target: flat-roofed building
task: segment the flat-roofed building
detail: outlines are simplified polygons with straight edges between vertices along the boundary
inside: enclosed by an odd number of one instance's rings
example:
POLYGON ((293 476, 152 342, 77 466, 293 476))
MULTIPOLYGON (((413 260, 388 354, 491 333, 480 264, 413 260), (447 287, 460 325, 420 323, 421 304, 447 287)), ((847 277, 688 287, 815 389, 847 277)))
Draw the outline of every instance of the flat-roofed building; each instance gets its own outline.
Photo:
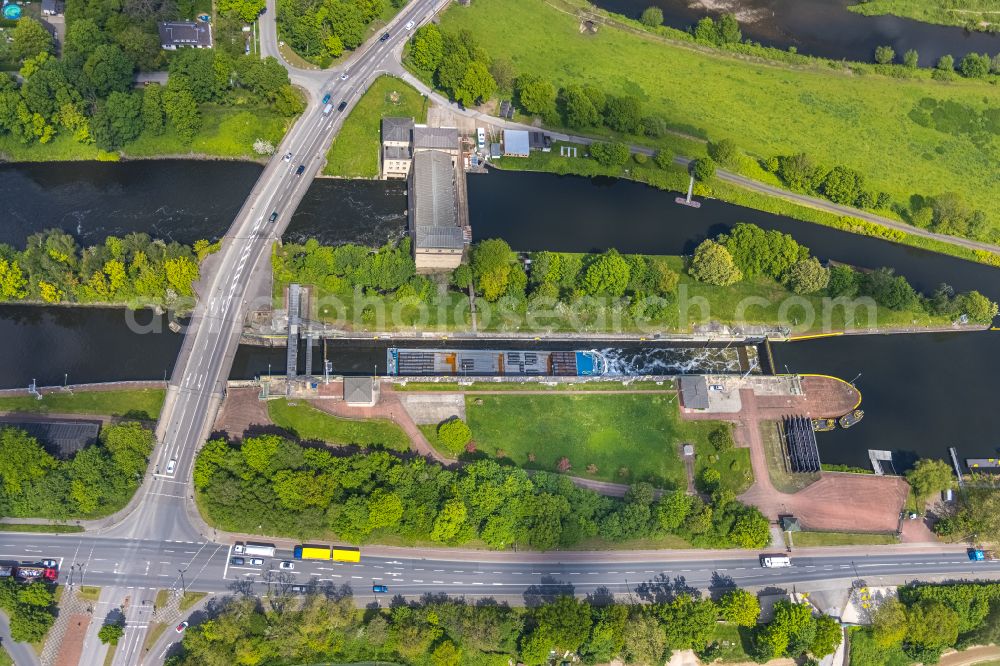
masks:
POLYGON ((503 130, 503 144, 504 156, 528 157, 530 153, 529 132, 521 130, 503 130))
POLYGON ((197 48, 212 48, 213 45, 211 27, 209 23, 190 21, 171 21, 169 22, 161 22, 158 26, 161 48, 167 50, 175 50, 186 47, 197 48))
POLYGON ((382 119, 381 128, 382 141, 381 156, 381 171, 382 179, 399 178, 407 178, 412 165, 412 137, 414 126, 413 118, 387 117, 382 119))

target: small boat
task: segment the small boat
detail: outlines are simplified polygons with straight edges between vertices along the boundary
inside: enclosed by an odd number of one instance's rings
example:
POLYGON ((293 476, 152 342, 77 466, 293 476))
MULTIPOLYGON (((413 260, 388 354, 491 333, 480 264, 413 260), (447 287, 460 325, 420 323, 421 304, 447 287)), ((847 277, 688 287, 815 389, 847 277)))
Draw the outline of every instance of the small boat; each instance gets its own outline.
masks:
POLYGON ((818 419, 812 419, 812 427, 815 432, 825 432, 834 430, 837 426, 837 420, 833 418, 820 418, 818 419))
POLYGON ((861 421, 864 415, 864 411, 860 409, 856 409, 851 412, 839 418, 838 423, 843 428, 849 428, 861 421))

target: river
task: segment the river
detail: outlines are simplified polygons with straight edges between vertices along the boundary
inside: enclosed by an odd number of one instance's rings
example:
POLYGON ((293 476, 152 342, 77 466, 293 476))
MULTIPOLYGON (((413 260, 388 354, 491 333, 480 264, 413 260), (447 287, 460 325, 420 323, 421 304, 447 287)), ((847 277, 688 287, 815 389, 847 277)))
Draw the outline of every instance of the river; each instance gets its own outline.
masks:
MULTIPOLYGON (((698 211, 673 204, 673 194, 628 181, 497 171, 468 178, 472 220, 475 238, 503 237, 517 250, 590 251, 614 246, 624 252, 689 253, 700 240, 744 221, 790 233, 818 256, 865 266, 892 265, 920 289, 930 289, 943 280, 962 290, 975 288, 1000 300, 1000 271, 981 265, 709 200, 698 211)), ((823 461, 866 466, 869 447, 903 451, 902 459, 916 455, 944 456, 948 446, 956 446, 963 457, 992 455, 1000 444, 1000 420, 991 386, 1000 371, 1000 332, 943 335, 851 336, 773 345, 777 370, 825 373, 856 380, 864 396, 865 421, 850 430, 819 435, 823 461)), ((34 377, 41 384, 61 384, 67 372, 70 383, 130 379, 161 379, 170 372, 182 338, 166 330, 163 319, 144 312, 133 317, 139 323, 155 322, 160 332, 146 335, 129 331, 123 311, 91 308, 41 308, 0 305, 0 387, 26 386, 34 377)), ((318 235, 323 242, 354 241, 378 245, 401 234, 405 221, 398 184, 320 180, 314 185, 290 227, 288 241, 318 235)), ((112 182, 118 210, 140 210, 142 203, 131 204, 130 165, 101 165, 100 171, 85 168, 52 164, 4 167, 8 176, 87 192, 112 182)), ((212 197, 194 197, 184 207, 193 238, 221 235, 240 202, 234 198, 225 206, 212 197)), ((0 198, 6 204, 43 212, 22 222, 20 245, 25 235, 58 224, 67 214, 46 201, 52 189, 23 187, 0 198)), ((384 343, 351 342, 327 346, 336 373, 364 373, 385 363, 384 343)), ((245 164, 165 161, 162 166, 186 165, 177 175, 193 185, 214 178, 249 189, 252 183, 245 164)), ((243 348, 237 354, 232 377, 245 378, 283 368, 284 349, 243 348)), ((157 192, 141 181, 134 185, 146 200, 161 202, 184 194, 174 179, 162 178, 157 192)), ((648 361, 666 359, 682 369, 686 360, 630 346, 620 357, 625 362, 648 362, 642 370, 657 370, 648 361)), ((140 214, 132 212, 130 230, 159 231, 164 219, 151 211, 144 228, 140 214)), ((170 237, 179 238, 181 227, 165 227, 170 237)), ((100 232, 91 231, 86 242, 100 241, 100 232)), ((316 353, 315 365, 318 372, 323 354, 316 353)))
POLYGON ((889 15, 868 17, 847 10, 854 0, 592 0, 598 7, 637 19, 648 6, 657 6, 663 11, 665 25, 685 30, 706 15, 717 16, 724 12, 734 13, 740 22, 743 38, 785 50, 793 46, 801 53, 839 60, 872 62, 876 46, 891 45, 900 59, 905 51, 913 49, 919 53, 921 66, 932 67, 942 55, 954 55, 956 63, 966 54, 972 52, 994 54, 1000 51, 1000 35, 967 31, 963 28, 931 24, 889 15))

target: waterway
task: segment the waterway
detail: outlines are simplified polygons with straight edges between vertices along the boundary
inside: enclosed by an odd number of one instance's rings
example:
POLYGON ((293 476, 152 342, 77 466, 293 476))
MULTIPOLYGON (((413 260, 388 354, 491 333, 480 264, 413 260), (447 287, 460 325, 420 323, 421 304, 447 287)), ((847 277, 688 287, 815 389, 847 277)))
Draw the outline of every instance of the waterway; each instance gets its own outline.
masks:
POLYGON ((648 5, 663 9, 665 25, 685 30, 706 15, 717 16, 725 12, 734 13, 740 22, 743 38, 785 50, 794 46, 800 53, 841 60, 872 62, 875 48, 884 45, 892 46, 900 59, 905 50, 914 49, 919 53, 921 66, 933 66, 940 57, 947 54, 953 55, 956 63, 968 52, 995 54, 1000 48, 1000 35, 967 31, 963 28, 931 24, 889 15, 868 17, 847 10, 854 0, 610 0, 593 0, 595 4, 607 10, 637 19, 648 5))
MULTIPOLYGON (((790 233, 817 256, 869 267, 891 265, 920 289, 929 290, 943 280, 962 290, 974 288, 1000 300, 1000 271, 981 265, 709 200, 697 211, 673 204, 674 194, 627 181, 496 171, 468 179, 475 238, 503 237, 517 250, 599 251, 613 246, 624 252, 690 253, 699 241, 744 221, 790 233)), ((850 430, 819 435, 823 461, 866 466, 868 448, 896 449, 904 455, 944 455, 948 446, 956 446, 963 457, 992 455, 1000 444, 1000 419, 991 385, 1000 372, 1000 333, 845 337, 774 345, 777 370, 827 373, 856 381, 864 396, 865 421, 850 430)), ((22 246, 26 235, 55 225, 77 234, 86 242, 100 242, 106 234, 140 230, 185 241, 222 234, 241 202, 219 185, 249 190, 258 166, 232 163, 162 162, 169 175, 161 178, 153 168, 143 179, 129 175, 135 165, 62 164, 1 166, 0 203, 19 212, 20 227, 3 227, 3 241, 22 246), (76 232, 75 191, 86 223, 76 232), (188 197, 165 215, 160 212, 164 203, 188 197), (112 202, 101 208, 104 188, 112 202)), ((135 313, 134 322, 152 324, 153 333, 132 332, 123 311, 91 308, 44 308, 0 305, 0 388, 23 387, 35 378, 40 385, 82 382, 161 378, 170 374, 182 337, 167 330, 165 320, 150 313, 135 313)), ((405 197, 395 184, 317 180, 292 223, 286 240, 301 240, 314 234, 327 243, 351 241, 378 244, 399 236, 405 225, 405 197)), ((327 348, 336 373, 355 374, 384 370, 385 342, 333 343, 327 348)), ((649 345, 627 347, 615 358, 637 372, 694 371, 704 359, 674 357, 649 345)), ((240 348, 232 377, 247 378, 284 368, 284 349, 240 348)), ((313 369, 321 371, 322 354, 317 351, 313 369)))

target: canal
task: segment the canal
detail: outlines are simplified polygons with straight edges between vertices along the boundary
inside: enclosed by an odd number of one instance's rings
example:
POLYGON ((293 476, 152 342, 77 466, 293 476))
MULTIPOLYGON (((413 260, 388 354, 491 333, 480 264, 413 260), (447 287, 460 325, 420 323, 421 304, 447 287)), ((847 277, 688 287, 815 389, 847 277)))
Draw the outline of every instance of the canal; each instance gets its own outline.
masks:
MULTIPOLYGON (((981 265, 709 200, 698 212, 673 204, 673 194, 625 181, 497 171, 468 179, 475 238, 503 237, 517 250, 591 251, 613 246, 624 252, 689 253, 700 240, 744 221, 790 233, 817 256, 872 267, 890 265, 924 291, 944 280, 959 290, 976 289, 1000 300, 1000 271, 981 265)), ((868 448, 893 449, 907 455, 945 455, 948 446, 956 446, 962 456, 991 456, 1000 444, 1000 416, 994 406, 993 379, 1000 375, 1000 333, 842 337, 773 345, 777 370, 825 373, 856 380, 864 396, 865 421, 851 430, 819 435, 823 461, 866 466, 868 448)), ((207 196, 223 183, 249 191, 257 167, 233 163, 163 162, 159 166, 185 165, 154 188, 145 181, 132 182, 129 165, 101 165, 99 169, 54 164, 6 166, 2 202, 39 215, 21 215, 19 231, 4 230, 8 244, 21 245, 28 234, 58 225, 88 243, 99 242, 102 234, 141 231, 185 241, 221 235, 241 203, 238 197, 207 196), (98 192, 102 187, 118 200, 105 208, 113 222, 103 227, 95 223, 106 216, 84 211, 89 222, 76 232, 70 192, 98 192), (168 216, 160 213, 166 202, 182 200, 168 216), (204 181, 203 195, 185 198, 204 181), (22 179, 22 188, 8 189, 11 179, 22 179), (151 204, 132 202, 133 190, 151 204), (65 200, 48 201, 55 190, 65 200)), ((42 308, 4 304, 0 312, 0 388, 25 386, 34 378, 41 384, 79 383, 120 379, 161 379, 171 371, 182 338, 166 329, 165 320, 150 313, 135 313, 131 331, 124 311, 93 308, 42 308)), ((317 180, 292 223, 285 239, 300 241, 315 235, 324 243, 351 241, 376 245, 400 236, 405 226, 405 196, 396 185, 365 182, 317 180)), ((385 362, 384 342, 330 343, 327 351, 337 373, 368 373, 385 362)), ((659 350, 629 347, 621 353, 622 366, 638 372, 690 371, 705 359, 673 357, 659 350)), ((243 348, 237 354, 232 377, 246 378, 284 367, 284 349, 243 348)), ((316 353, 316 371, 320 371, 322 354, 316 353)))
POLYGON ((657 6, 664 12, 664 24, 684 31, 705 15, 718 17, 721 13, 734 13, 740 22, 743 38, 785 50, 794 47, 800 53, 838 60, 872 62, 876 47, 886 45, 893 47, 899 59, 906 50, 914 49, 919 53, 921 66, 932 67, 941 56, 951 54, 958 61, 969 52, 994 54, 1000 50, 1000 35, 967 31, 963 28, 931 24, 889 15, 868 17, 849 11, 847 7, 861 0, 704 0, 592 0, 598 7, 637 19, 648 6, 657 6))

